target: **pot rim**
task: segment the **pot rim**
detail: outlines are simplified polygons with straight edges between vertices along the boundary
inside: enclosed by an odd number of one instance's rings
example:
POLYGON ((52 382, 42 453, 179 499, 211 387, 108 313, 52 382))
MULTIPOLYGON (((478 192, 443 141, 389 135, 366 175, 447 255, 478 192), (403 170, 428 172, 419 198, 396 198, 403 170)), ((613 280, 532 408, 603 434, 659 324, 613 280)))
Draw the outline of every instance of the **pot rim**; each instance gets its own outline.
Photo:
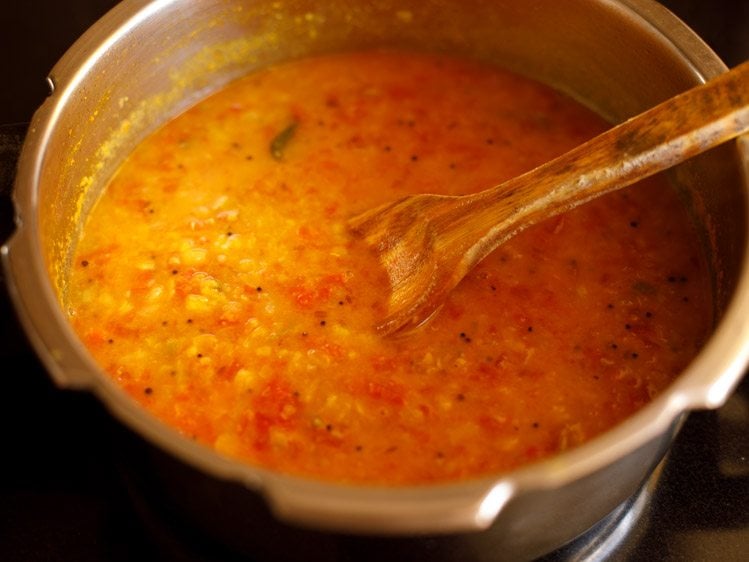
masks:
MULTIPOLYGON (((63 313, 42 257, 37 211, 37 190, 45 160, 45 151, 65 106, 100 56, 152 14, 179 0, 124 0, 85 32, 56 64, 49 77, 52 93, 34 115, 22 149, 13 195, 18 229, 0 249, 12 301, 29 338, 57 386, 90 391, 119 419, 163 449, 214 476, 239 482, 264 495, 273 511, 285 521, 322 528, 366 533, 374 528, 379 533, 429 533, 479 530, 489 527, 510 500, 526 492, 557 488, 589 475, 668 432, 691 410, 721 407, 738 384, 749 361, 749 245, 745 246, 739 281, 724 315, 704 348, 673 384, 652 402, 610 430, 580 446, 506 474, 453 483, 394 488, 333 483, 280 474, 223 457, 210 448, 191 441, 155 419, 130 398, 101 371, 72 330, 63 313)), ((667 9, 651 0, 620 0, 612 3, 641 25, 650 26, 686 60, 698 81, 706 80, 726 70, 726 66, 698 36, 667 9)), ((735 141, 747 185, 749 181, 749 135, 735 141)), ((749 217, 749 204, 743 211, 749 217)))

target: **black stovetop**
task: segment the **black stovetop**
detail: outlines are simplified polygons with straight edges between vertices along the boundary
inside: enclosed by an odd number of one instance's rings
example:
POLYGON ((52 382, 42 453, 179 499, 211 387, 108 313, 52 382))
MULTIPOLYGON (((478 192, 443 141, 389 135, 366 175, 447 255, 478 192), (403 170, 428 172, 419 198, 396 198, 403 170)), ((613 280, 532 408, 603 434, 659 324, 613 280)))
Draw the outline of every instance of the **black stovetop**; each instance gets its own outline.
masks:
MULTIPOLYGON (((62 560, 86 561, 169 560, 200 561, 237 559, 195 534, 164 537, 160 526, 144 522, 142 510, 117 461, 117 422, 88 394, 57 390, 28 344, 15 317, 0 273, 0 360, 3 386, 0 392, 0 431, 4 452, 0 467, 0 560, 32 562, 62 560)), ((749 558, 749 377, 727 404, 717 411, 691 413, 677 439, 644 508, 644 514, 621 547, 606 560, 708 561, 739 562, 749 558)), ((45 74, 82 32, 116 3, 112 0, 31 0, 24 2, 5 2, 0 9, 0 150, 0 236, 4 241, 12 231, 12 211, 8 192, 16 155, 30 116, 46 94, 45 74)), ((749 58, 749 0, 674 0, 664 2, 710 44, 730 67, 749 58)), ((561 553, 548 559, 574 559, 574 554, 561 553)))

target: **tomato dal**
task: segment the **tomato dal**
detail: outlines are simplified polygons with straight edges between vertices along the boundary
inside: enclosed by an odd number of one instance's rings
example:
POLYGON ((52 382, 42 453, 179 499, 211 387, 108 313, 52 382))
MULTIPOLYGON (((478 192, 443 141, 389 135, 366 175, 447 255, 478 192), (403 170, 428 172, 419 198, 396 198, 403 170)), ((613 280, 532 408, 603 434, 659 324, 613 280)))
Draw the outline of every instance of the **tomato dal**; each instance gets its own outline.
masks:
POLYGON ((450 57, 377 51, 296 60, 253 73, 194 106, 143 141, 121 167, 88 218, 75 256, 68 297, 71 322, 97 361, 125 391, 167 425, 225 455, 276 471, 329 481, 397 485, 453 481, 504 472, 584 443, 631 415, 661 392, 693 358, 710 331, 711 311, 706 267, 696 233, 673 188, 656 177, 528 229, 495 251, 465 278, 430 324, 408 337, 382 338, 371 327, 384 316, 385 276, 346 232, 346 219, 368 208, 412 192, 467 193, 487 188, 555 157, 607 128, 600 117, 547 87, 500 69, 450 57))

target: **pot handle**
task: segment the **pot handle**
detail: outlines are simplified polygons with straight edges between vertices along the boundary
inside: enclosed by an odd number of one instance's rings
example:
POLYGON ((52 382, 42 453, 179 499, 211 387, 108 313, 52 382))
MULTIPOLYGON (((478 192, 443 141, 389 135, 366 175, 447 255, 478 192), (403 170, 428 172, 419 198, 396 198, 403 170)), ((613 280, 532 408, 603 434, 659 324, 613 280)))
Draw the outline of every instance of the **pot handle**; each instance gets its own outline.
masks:
POLYGON ((30 229, 20 224, 14 234, 0 249, 7 288, 9 295, 14 302, 17 316, 24 329, 26 336, 42 361, 47 371, 57 385, 64 388, 81 389, 92 389, 95 385, 95 364, 75 335, 64 317, 51 287, 46 282, 47 274, 43 267, 42 260, 34 246, 30 234, 30 229))
POLYGON ((291 523, 333 530, 344 528, 352 532, 369 533, 376 528, 378 534, 405 534, 472 532, 483 530, 491 526, 499 513, 515 494, 516 486, 511 482, 502 480, 490 485, 485 483, 446 487, 440 490, 413 488, 400 489, 376 488, 344 488, 340 492, 321 486, 319 493, 310 492, 310 483, 306 481, 297 486, 286 479, 278 482, 270 481, 264 492, 270 508, 280 519, 291 523))

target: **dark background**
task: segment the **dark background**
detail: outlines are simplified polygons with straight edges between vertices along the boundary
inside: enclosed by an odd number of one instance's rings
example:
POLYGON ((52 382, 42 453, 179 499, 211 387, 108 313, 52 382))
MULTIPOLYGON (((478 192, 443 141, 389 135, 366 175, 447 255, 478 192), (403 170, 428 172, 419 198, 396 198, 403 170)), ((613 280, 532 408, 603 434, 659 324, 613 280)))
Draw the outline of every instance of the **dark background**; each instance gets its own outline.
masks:
MULTIPOLYGON (((169 559, 143 527, 130 502, 132 493, 124 483, 112 453, 112 419, 92 396, 55 389, 25 340, 0 281, 0 433, 3 455, 0 465, 0 561, 74 561, 169 559)), ((646 532, 642 547, 626 558, 633 560, 689 560, 730 562, 749 559, 749 500, 746 426, 716 450, 702 446, 725 434, 724 420, 737 416, 747 403, 733 401, 717 412, 699 412, 691 416, 675 445, 662 482, 658 507, 661 519, 646 532), (731 467, 744 476, 735 480, 715 468, 719 465, 731 467)), ((116 3, 110 0, 6 0, 0 8, 0 125, 27 123, 48 92, 45 80, 48 71, 80 34, 116 3)), ((749 0, 671 0, 663 3, 688 23, 731 67, 749 58, 749 0)), ((0 185, 2 200, 2 241, 12 232, 8 185, 0 185)), ((217 551, 203 545, 176 559, 199 560, 225 559, 217 551)), ((22 136, 23 128, 4 128, 11 138, 22 136)), ((746 398, 747 381, 739 392, 746 398)), ((15 150, 6 144, 0 153, 15 150)))

